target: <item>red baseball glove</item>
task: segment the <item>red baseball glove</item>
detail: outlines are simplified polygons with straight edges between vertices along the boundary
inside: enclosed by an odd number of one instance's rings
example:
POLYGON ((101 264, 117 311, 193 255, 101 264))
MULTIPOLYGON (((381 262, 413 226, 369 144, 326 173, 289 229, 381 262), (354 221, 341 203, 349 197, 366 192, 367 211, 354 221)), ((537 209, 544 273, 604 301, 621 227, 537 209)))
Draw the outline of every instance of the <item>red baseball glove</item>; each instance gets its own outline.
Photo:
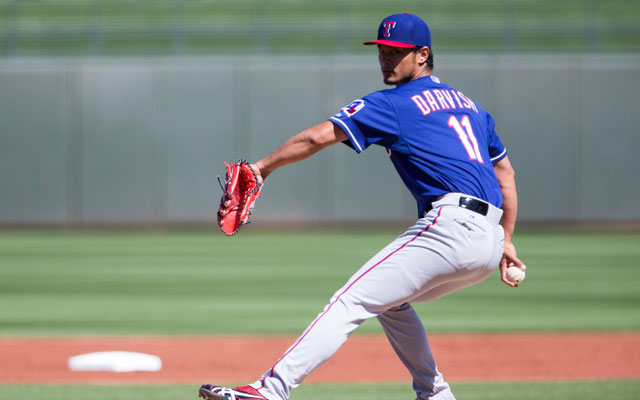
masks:
POLYGON ((226 172, 225 185, 220 184, 224 192, 220 202, 219 210, 217 216, 218 223, 222 231, 229 236, 234 235, 242 225, 248 223, 254 208, 254 203, 261 194, 262 183, 258 181, 258 176, 246 160, 240 160, 230 165, 225 162, 226 172))

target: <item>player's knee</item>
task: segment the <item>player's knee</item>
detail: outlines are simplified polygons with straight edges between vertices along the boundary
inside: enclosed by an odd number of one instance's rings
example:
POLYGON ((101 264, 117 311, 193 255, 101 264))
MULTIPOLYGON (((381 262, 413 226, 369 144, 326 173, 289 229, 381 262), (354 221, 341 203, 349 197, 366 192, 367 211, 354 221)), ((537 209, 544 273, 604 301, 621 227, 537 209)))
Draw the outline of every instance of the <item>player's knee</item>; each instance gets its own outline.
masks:
POLYGON ((406 302, 402 304, 401 305, 389 308, 386 312, 394 313, 395 312, 404 312, 411 308, 411 307, 410 303, 406 302))

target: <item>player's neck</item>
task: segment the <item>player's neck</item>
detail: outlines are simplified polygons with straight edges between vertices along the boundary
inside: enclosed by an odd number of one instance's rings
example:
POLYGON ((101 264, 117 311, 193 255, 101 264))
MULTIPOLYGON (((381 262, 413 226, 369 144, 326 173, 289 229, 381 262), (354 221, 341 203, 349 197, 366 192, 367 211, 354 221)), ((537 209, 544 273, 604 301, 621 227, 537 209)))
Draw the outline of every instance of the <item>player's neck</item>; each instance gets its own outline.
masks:
POLYGON ((430 76, 432 76, 432 70, 425 68, 421 69, 420 69, 417 73, 412 76, 408 80, 400 82, 395 85, 397 87, 401 86, 406 83, 425 77, 430 76))

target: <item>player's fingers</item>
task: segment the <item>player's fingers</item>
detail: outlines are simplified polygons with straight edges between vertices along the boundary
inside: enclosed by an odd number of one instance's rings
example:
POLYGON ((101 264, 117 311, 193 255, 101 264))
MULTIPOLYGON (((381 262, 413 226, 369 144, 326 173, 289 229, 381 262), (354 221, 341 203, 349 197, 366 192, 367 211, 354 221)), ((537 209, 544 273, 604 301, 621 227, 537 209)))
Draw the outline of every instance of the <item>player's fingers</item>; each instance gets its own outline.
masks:
POLYGON ((507 285, 511 287, 518 287, 518 284, 516 284, 512 282, 505 276, 501 276, 501 280, 507 285))
POLYGON ((502 278, 501 280, 507 285, 511 287, 518 287, 518 284, 516 284, 510 281, 506 278, 502 278))
POLYGON ((525 264, 518 258, 514 256, 514 257, 511 258, 510 266, 515 266, 521 269, 521 270, 525 270, 526 268, 525 264))
POLYGON ((509 265, 509 261, 507 257, 505 256, 504 255, 500 263, 500 273, 502 282, 511 287, 517 287, 518 285, 512 282, 507 278, 507 274, 506 272, 509 265))

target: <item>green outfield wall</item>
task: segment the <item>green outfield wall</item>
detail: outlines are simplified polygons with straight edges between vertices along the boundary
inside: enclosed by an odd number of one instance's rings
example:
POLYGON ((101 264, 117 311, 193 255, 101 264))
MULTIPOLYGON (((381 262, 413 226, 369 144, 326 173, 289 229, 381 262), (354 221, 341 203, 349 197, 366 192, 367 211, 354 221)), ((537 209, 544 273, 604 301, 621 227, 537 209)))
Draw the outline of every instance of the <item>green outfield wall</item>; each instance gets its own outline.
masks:
POLYGON ((438 52, 487 54, 492 53, 520 54, 545 52, 558 54, 601 53, 637 53, 640 49, 640 4, 635 0, 519 0, 395 0, 135 0, 0 0, 0 57, 29 56, 100 56, 260 54, 368 54, 361 42, 376 35, 381 18, 394 13, 410 12, 424 18, 433 33, 433 46, 438 52))
MULTIPOLYGON (((292 134, 326 119, 354 99, 382 87, 375 55, 365 56, 244 56, 164 58, 10 58, 0 59, 0 225, 6 225, 178 224, 213 223, 221 191, 215 177, 223 172, 223 162, 244 158, 254 160, 267 154, 292 134)), ((521 222, 617 222, 640 221, 640 162, 637 156, 640 146, 640 55, 472 55, 436 54, 436 75, 482 105, 495 117, 499 134, 509 150, 519 184, 521 222)), ((324 223, 374 221, 408 221, 416 217, 415 204, 393 170, 384 150, 376 146, 359 155, 342 144, 324 151, 298 165, 282 169, 267 180, 255 223, 324 223)))

